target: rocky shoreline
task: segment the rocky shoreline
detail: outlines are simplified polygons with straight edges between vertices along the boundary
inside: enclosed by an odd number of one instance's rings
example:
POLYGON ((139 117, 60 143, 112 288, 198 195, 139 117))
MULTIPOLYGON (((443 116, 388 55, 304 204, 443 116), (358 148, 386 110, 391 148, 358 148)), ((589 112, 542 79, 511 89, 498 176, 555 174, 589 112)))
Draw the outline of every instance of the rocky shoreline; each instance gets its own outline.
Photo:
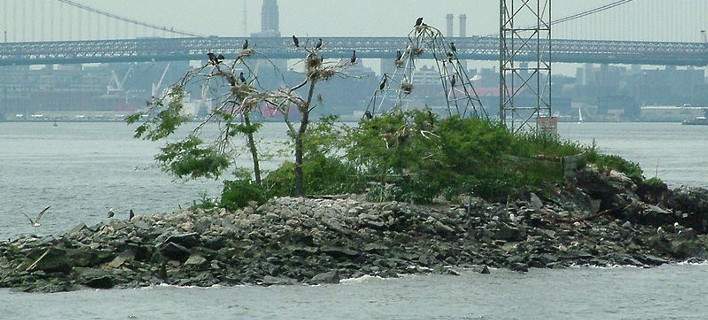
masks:
POLYGON ((394 277, 403 274, 436 272, 455 275, 458 268, 471 268, 485 274, 492 267, 524 272, 531 268, 563 268, 575 265, 603 266, 624 265, 647 267, 688 260, 705 261, 708 244, 708 190, 685 188, 670 190, 666 186, 633 181, 620 173, 585 169, 577 173, 576 183, 539 194, 529 193, 510 203, 491 203, 475 198, 467 199, 464 205, 419 206, 396 202, 369 203, 356 196, 322 199, 279 198, 235 212, 223 210, 189 210, 168 214, 137 217, 131 221, 113 220, 94 226, 81 225, 60 236, 41 238, 28 236, 8 242, 0 242, 0 288, 11 288, 26 292, 55 292, 91 288, 129 288, 165 284, 185 286, 315 284, 338 283, 340 279, 367 275, 394 277))

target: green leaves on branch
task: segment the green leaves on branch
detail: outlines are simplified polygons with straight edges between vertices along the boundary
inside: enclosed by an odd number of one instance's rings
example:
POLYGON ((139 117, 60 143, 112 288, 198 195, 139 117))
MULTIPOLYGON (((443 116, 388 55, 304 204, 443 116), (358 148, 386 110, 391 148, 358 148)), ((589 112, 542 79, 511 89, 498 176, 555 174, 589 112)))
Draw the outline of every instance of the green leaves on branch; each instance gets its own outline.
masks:
POLYGON ((137 113, 129 116, 127 119, 128 124, 134 124, 145 118, 147 120, 136 128, 134 136, 141 139, 156 141, 163 139, 173 134, 177 129, 181 125, 190 119, 182 114, 185 95, 183 88, 174 86, 165 98, 154 101, 147 113, 137 113))
POLYGON ((155 158, 165 171, 168 171, 180 178, 188 177, 193 179, 198 178, 218 178, 230 165, 229 157, 210 147, 203 146, 203 141, 195 136, 191 136, 180 142, 167 144, 155 158))

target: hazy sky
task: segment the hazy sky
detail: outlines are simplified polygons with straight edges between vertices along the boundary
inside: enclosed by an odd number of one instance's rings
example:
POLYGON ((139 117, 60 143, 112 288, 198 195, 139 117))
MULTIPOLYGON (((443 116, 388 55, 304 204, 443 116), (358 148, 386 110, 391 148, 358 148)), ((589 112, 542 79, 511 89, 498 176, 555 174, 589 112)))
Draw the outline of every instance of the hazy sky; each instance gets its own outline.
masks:
MULTIPOLYGON (((379 36, 402 35, 408 31, 415 17, 424 16, 429 23, 444 27, 444 16, 448 13, 464 13, 469 16, 469 34, 489 34, 498 32, 498 0, 280 0, 281 18, 281 28, 284 34, 335 36, 379 36)), ((700 29, 708 29, 708 0, 634 0, 633 2, 611 12, 555 28, 555 34, 559 37, 689 41, 700 41, 700 29)), ((259 29, 261 0, 74 0, 85 4, 121 15, 160 25, 165 25, 202 34, 227 35, 243 35, 243 1, 247 1, 249 12, 248 25, 249 33, 259 29)), ((60 6, 56 0, 1 0, 3 13, 0 24, 9 34, 9 40, 25 38, 51 38, 72 36, 76 38, 78 34, 77 10, 56 10, 60 6), (30 20, 31 12, 35 13, 32 26, 21 28, 15 23, 25 17, 30 20), (49 15, 50 8, 54 13, 55 18, 49 15)), ((554 17, 560 17, 609 3, 615 0, 553 0, 554 17)), ((96 21, 82 15, 83 37, 96 37, 85 29, 95 30, 96 21)), ((102 29, 112 29, 103 25, 102 29)))

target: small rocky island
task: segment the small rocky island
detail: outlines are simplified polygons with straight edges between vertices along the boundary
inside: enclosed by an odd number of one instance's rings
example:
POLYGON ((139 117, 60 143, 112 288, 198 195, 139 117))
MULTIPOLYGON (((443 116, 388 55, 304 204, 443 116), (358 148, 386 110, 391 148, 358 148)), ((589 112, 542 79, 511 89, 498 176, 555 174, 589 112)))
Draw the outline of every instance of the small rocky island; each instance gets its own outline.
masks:
POLYGON ((587 168, 578 172, 576 184, 560 186, 543 194, 530 193, 507 203, 491 203, 475 198, 467 199, 464 205, 442 204, 422 206, 397 202, 375 203, 363 201, 356 196, 320 198, 278 198, 234 212, 223 210, 187 210, 163 215, 139 216, 131 221, 112 220, 92 227, 81 225, 60 236, 41 238, 29 236, 0 244, 0 286, 27 292, 55 292, 91 288, 129 288, 165 284, 184 286, 238 285, 242 284, 269 285, 338 283, 340 279, 368 275, 391 277, 414 273, 433 273, 455 274, 463 268, 485 273, 491 268, 506 268, 521 272, 534 268, 562 268, 576 265, 585 266, 626 265, 648 267, 682 261, 704 261, 708 245, 708 190, 684 188, 671 190, 664 185, 638 184, 617 171, 603 172, 587 168))

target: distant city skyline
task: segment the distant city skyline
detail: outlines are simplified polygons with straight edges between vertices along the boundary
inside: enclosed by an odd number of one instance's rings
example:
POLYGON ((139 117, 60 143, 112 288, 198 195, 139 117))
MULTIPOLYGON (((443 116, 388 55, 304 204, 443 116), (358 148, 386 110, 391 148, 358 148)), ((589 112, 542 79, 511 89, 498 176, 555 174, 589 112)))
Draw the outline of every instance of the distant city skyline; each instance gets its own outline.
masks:
MULTIPOLYGON (((444 28, 446 14, 467 14, 470 35, 498 34, 498 1, 421 0, 399 1, 385 1, 363 0, 354 1, 334 0, 280 0, 280 28, 283 35, 296 34, 307 36, 391 36, 405 34, 416 17, 424 16, 429 23, 444 28)), ((615 40, 700 41, 700 30, 708 29, 708 0, 636 0, 631 3, 614 9, 609 12, 555 27, 556 37, 586 39, 601 38, 615 40)), ((245 35, 243 15, 244 1, 247 1, 248 14, 247 23, 249 34, 260 30, 261 19, 260 12, 262 0, 214 0, 208 1, 176 0, 78 0, 78 2, 119 15, 158 25, 162 25, 205 35, 234 36, 245 35)), ((21 41, 33 37, 39 40, 50 40, 54 38, 78 38, 81 31, 84 38, 96 38, 99 29, 114 36, 121 36, 113 31, 110 24, 101 25, 96 18, 76 11, 63 11, 62 16, 50 16, 48 12, 65 6, 54 0, 2 0, 2 10, 0 28, 7 31, 9 41, 21 41), (18 23, 23 17, 34 20, 30 26, 18 23), (79 32, 78 20, 83 22, 79 32)), ((554 17, 558 18, 613 2, 612 0, 556 0, 553 4, 554 17)), ((139 36, 151 36, 149 32, 139 36)))

